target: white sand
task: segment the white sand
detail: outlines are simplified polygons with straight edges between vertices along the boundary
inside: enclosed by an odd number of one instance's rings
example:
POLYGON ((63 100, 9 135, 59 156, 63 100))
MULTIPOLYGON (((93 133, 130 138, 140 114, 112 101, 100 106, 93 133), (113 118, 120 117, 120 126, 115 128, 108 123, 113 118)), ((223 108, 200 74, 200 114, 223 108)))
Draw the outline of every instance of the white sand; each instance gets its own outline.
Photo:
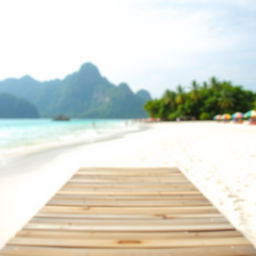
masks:
POLYGON ((224 214, 241 231, 256 245, 256 126, 228 124, 220 124, 209 122, 185 122, 183 123, 162 123, 150 125, 152 129, 127 135, 122 138, 71 148, 36 154, 20 161, 1 172, 0 185, 0 247, 36 213, 39 209, 67 180, 80 166, 99 166, 114 167, 141 166, 145 167, 160 166, 178 166, 224 214))

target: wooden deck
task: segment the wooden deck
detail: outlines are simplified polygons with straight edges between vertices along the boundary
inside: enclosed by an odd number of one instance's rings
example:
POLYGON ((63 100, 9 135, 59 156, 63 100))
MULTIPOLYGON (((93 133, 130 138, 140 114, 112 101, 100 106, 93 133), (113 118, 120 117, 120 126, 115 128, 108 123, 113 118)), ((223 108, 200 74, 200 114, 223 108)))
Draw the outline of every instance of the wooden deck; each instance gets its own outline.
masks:
POLYGON ((131 169, 99 168, 82 168, 69 180, 23 229, 16 234, 0 252, 0 255, 35 256, 128 256, 188 256, 202 255, 206 256, 249 255, 256 255, 256 251, 250 243, 238 232, 179 170, 174 168, 131 169))

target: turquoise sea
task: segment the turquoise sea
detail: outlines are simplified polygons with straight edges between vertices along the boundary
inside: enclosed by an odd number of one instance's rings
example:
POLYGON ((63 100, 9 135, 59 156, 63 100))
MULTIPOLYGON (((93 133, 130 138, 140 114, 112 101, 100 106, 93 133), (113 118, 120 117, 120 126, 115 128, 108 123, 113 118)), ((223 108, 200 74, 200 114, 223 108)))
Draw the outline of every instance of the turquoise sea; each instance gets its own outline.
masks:
POLYGON ((132 120, 87 120, 54 121, 49 119, 0 119, 0 152, 1 156, 13 156, 47 148, 83 143, 92 143, 96 141, 103 140, 129 132, 140 129, 140 124, 132 120))

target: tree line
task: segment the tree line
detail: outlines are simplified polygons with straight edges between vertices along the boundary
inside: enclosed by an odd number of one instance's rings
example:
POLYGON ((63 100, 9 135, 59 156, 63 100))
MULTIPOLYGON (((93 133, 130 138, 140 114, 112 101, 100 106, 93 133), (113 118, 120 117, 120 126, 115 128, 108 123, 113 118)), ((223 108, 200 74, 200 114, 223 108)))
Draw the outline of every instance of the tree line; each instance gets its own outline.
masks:
POLYGON ((215 77, 211 77, 209 80, 202 83, 201 84, 194 80, 188 88, 186 88, 180 85, 174 90, 166 90, 162 97, 158 99, 154 99, 147 102, 144 107, 152 118, 158 118, 162 120, 174 120, 178 118, 189 120, 211 120, 217 114, 240 112, 245 112, 251 109, 256 109, 256 93, 252 91, 244 89, 242 86, 233 85, 231 81, 220 81, 215 77))

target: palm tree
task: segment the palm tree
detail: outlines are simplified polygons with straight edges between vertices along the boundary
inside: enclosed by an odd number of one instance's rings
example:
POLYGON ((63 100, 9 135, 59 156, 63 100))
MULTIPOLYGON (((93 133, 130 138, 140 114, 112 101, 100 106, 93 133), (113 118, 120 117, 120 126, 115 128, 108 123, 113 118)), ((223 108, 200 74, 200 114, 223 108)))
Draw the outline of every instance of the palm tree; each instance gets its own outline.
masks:
POLYGON ((164 94, 163 98, 165 105, 167 105, 168 108, 173 109, 174 109, 176 105, 176 100, 175 102, 176 97, 176 93, 174 91, 166 90, 166 92, 164 94))
POLYGON ((178 85, 177 90, 177 94, 175 100, 175 101, 178 105, 183 104, 184 104, 185 100, 185 95, 184 88, 180 85, 178 85))
POLYGON ((196 80, 193 80, 192 83, 191 87, 191 91, 190 95, 192 100, 196 102, 198 101, 199 97, 199 87, 200 89, 198 82, 197 84, 196 80))
POLYGON ((220 92, 220 96, 218 100, 218 105, 223 112, 228 112, 234 105, 234 99, 229 91, 225 89, 224 89, 220 92))
POLYGON ((210 87, 214 88, 212 89, 217 89, 217 91, 220 87, 220 84, 217 78, 213 76, 213 78, 212 76, 209 80, 210 87))
POLYGON ((190 104, 191 114, 195 119, 198 119, 200 114, 199 104, 200 96, 200 90, 199 92, 200 87, 198 83, 194 80, 195 81, 192 81, 190 94, 189 95, 191 100, 190 104))
POLYGON ((203 87, 204 89, 208 89, 208 87, 209 87, 207 82, 205 80, 203 83, 203 87))
POLYGON ((149 113, 150 117, 155 118, 159 117, 158 116, 159 110, 159 100, 152 100, 148 101, 144 106, 144 109, 149 113))

